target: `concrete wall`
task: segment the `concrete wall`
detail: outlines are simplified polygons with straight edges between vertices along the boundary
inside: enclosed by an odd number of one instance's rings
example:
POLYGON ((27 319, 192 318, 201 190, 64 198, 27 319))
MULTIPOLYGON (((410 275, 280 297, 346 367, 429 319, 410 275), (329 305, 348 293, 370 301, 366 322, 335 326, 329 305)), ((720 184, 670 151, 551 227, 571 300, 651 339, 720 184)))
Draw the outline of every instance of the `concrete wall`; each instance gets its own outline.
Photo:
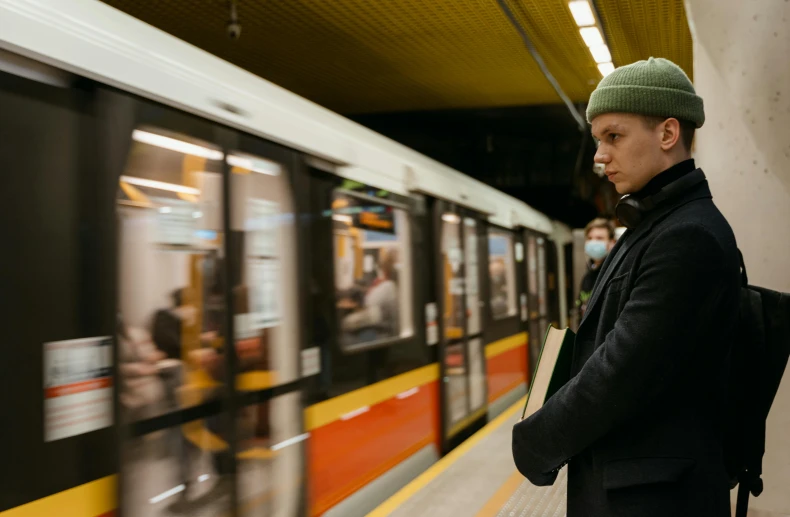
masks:
MULTIPOLYGON (((694 42, 694 80, 698 93, 704 98, 707 120, 697 137, 695 157, 708 176, 715 201, 732 225, 745 259, 751 283, 790 292, 790 2, 785 0, 685 0, 694 42)), ((752 501, 753 508, 790 514, 790 372, 787 372, 769 418, 764 470, 765 492, 752 501)))

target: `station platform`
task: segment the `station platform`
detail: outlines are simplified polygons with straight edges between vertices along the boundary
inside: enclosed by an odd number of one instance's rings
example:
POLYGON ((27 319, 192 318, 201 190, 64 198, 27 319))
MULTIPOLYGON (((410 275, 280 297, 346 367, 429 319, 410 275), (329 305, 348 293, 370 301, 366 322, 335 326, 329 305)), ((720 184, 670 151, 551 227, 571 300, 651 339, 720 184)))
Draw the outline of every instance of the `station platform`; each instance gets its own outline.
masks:
MULTIPOLYGON (((566 496, 567 468, 561 470, 554 485, 549 487, 535 487, 516 470, 511 453, 511 428, 517 421, 526 399, 522 398, 479 431, 370 513, 365 517, 566 517, 566 496)), ((786 514, 749 509, 748 517, 790 517, 786 514)))
POLYGON ((565 517, 565 488, 567 468, 561 471, 554 485, 550 487, 535 487, 516 470, 511 453, 511 431, 525 402, 524 397, 500 415, 409 484, 370 513, 366 517, 485 517, 518 515, 525 517, 534 516, 565 517))

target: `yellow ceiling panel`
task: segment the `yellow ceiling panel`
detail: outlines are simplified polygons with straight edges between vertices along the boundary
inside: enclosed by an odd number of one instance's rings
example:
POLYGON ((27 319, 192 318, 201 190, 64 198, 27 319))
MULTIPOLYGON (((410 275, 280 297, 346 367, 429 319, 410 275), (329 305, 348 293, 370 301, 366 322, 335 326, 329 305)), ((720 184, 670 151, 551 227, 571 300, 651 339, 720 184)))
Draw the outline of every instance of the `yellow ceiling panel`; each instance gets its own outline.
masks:
MULTIPOLYGON (((238 14, 242 28, 241 39, 232 42, 224 31, 229 15, 227 0, 104 0, 105 2, 190 43, 333 110, 349 114, 356 113, 529 105, 561 102, 495 0, 237 0, 238 14)), ((553 75, 574 102, 585 102, 601 75, 579 34, 565 0, 508 0, 511 10, 528 33, 553 75)), ((648 1, 639 2, 627 11, 616 7, 623 2, 606 1, 608 19, 620 25, 608 31, 611 39, 628 43, 640 34, 640 21, 628 17, 648 15, 648 1)), ((672 53, 677 42, 659 35, 647 41, 639 51, 667 48, 672 53)), ((682 8, 682 0, 672 1, 666 10, 682 8)), ((614 49, 614 56, 630 56, 631 51, 614 49)))
POLYGON ((616 65, 620 66, 651 57, 661 57, 669 59, 678 64, 689 76, 693 78, 693 45, 683 0, 595 0, 610 44, 612 55, 616 65))

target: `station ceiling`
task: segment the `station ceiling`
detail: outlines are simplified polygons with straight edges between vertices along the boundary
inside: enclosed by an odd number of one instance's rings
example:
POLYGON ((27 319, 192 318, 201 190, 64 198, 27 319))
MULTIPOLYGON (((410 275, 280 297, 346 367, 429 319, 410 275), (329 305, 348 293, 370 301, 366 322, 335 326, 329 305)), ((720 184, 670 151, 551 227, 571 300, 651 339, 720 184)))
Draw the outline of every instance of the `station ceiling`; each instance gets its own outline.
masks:
MULTIPOLYGON (((242 27, 241 38, 233 42, 226 34, 229 13, 228 0, 102 0, 108 4, 272 82, 335 111, 346 114, 559 104, 559 98, 495 0, 237 0, 238 17, 242 27)), ((616 67, 652 56, 672 59, 692 76, 692 42, 682 0, 594 0, 616 67)), ((576 103, 585 103, 601 76, 571 14, 567 0, 505 0, 566 94, 576 103)))

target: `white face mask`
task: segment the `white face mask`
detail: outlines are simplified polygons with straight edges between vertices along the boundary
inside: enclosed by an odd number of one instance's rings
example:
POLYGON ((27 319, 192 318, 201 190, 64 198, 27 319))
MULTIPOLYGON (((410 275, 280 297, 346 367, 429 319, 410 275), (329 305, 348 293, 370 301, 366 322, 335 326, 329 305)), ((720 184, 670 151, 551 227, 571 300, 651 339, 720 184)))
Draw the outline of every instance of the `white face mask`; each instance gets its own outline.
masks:
POLYGON ((598 240, 590 240, 585 242, 585 254, 593 260, 598 260, 603 259, 606 255, 608 251, 606 243, 602 241, 598 240))

